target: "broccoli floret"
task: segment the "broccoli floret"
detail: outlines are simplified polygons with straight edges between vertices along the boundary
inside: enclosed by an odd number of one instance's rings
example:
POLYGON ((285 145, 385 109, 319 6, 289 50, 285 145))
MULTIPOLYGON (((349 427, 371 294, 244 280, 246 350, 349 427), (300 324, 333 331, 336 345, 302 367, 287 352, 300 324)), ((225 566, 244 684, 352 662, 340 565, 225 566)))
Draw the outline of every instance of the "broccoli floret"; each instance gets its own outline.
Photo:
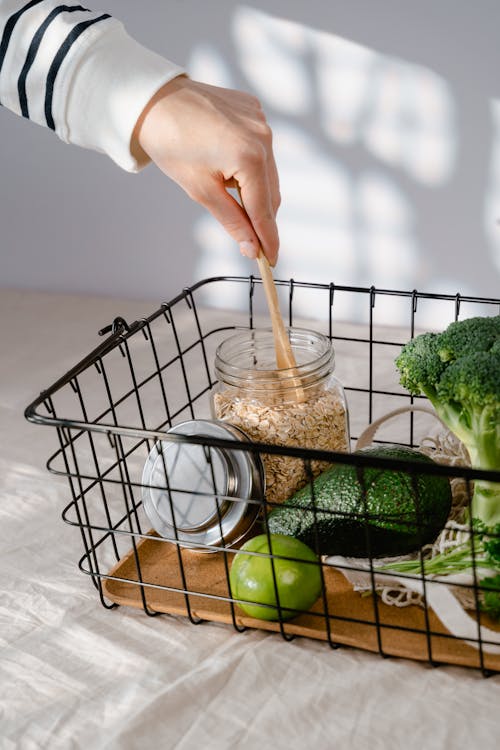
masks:
POLYGON ((439 334, 425 333, 417 337, 406 344, 396 362, 401 374, 400 383, 413 395, 420 395, 423 390, 428 397, 435 396, 436 387, 446 366, 439 356, 438 342, 439 334))
MULTIPOLYGON (((452 323, 442 334, 425 333, 417 337, 404 346, 396 361, 401 377, 400 383, 413 395, 424 394, 430 400, 440 417, 454 434, 466 445, 473 467, 488 470, 500 470, 500 316, 478 317, 452 323)), ((500 484, 484 481, 475 481, 472 503, 472 516, 490 524, 500 522, 500 484)))
POLYGON ((499 338, 499 321, 498 317, 477 317, 451 323, 445 331, 438 336, 438 342, 439 356, 443 362, 454 361, 468 352, 488 352, 499 338))

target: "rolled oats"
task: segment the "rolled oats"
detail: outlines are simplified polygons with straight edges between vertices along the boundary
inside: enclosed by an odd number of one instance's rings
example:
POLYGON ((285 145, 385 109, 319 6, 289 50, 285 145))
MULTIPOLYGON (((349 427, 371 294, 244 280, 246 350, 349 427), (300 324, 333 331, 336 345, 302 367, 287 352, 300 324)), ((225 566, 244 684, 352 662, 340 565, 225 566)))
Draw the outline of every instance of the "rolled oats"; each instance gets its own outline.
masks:
MULTIPOLYGON (((276 398, 270 403, 264 403, 242 392, 236 392, 232 389, 213 394, 214 415, 218 419, 227 421, 240 428, 254 441, 277 445, 345 452, 349 450, 346 405, 337 392, 327 390, 317 391, 310 398, 284 403, 276 398)), ((308 482, 305 463, 302 459, 282 455, 262 454, 266 478, 266 499, 269 504, 281 503, 308 482)), ((315 477, 330 464, 313 460, 310 465, 315 477)))

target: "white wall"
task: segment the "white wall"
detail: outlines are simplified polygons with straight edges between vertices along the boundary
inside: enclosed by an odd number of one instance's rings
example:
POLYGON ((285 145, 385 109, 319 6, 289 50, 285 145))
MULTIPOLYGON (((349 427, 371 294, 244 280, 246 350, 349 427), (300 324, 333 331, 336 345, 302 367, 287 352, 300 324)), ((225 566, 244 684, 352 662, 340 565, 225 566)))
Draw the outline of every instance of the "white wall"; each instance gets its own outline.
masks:
MULTIPOLYGON (((130 33, 143 43, 188 67, 193 77, 254 91, 262 100, 275 133, 275 144, 284 200, 280 215, 282 250, 277 276, 296 279, 490 296, 500 297, 500 4, 495 0, 421 0, 417 3, 404 0, 251 0, 246 4, 228 1, 178 0, 104 0, 98 4, 124 21, 130 33)), ((126 174, 103 156, 62 144, 52 133, 0 109, 0 286, 86 292, 164 301, 195 280, 213 274, 247 274, 255 271, 207 215, 152 166, 137 176, 126 174)))

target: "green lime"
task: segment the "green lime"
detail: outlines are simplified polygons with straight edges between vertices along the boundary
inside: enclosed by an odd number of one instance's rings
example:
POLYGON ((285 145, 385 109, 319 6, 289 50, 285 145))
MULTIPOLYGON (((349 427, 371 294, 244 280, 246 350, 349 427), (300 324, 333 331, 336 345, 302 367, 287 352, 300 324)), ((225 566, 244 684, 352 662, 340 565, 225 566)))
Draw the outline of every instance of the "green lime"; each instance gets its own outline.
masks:
POLYGON ((282 619, 289 619, 302 611, 307 611, 319 596, 322 585, 320 569, 317 556, 306 544, 289 536, 274 534, 270 535, 270 546, 267 535, 263 534, 251 539, 243 545, 234 558, 230 571, 230 579, 232 598, 239 600, 239 606, 250 616, 265 620, 280 620, 279 604, 282 619), (255 552, 265 556, 246 554, 244 553, 255 552), (276 596, 276 588, 278 593, 278 602, 276 596))

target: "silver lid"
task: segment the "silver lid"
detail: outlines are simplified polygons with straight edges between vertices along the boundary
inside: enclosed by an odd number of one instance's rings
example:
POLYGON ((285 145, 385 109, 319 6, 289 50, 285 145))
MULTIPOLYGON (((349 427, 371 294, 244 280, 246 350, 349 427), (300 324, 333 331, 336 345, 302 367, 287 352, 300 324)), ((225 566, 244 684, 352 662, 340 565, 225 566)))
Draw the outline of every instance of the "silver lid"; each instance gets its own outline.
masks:
MULTIPOLYGON (((142 481, 142 497, 144 510, 155 531, 163 537, 202 552, 211 552, 203 546, 228 546, 242 538, 254 523, 260 510, 260 503, 251 501, 262 500, 264 493, 264 473, 260 456, 243 450, 228 450, 186 442, 165 441, 158 442, 151 450, 143 470, 142 481)), ((181 435, 244 441, 250 439, 239 428, 224 422, 208 420, 191 420, 173 426, 167 433, 181 435)))

